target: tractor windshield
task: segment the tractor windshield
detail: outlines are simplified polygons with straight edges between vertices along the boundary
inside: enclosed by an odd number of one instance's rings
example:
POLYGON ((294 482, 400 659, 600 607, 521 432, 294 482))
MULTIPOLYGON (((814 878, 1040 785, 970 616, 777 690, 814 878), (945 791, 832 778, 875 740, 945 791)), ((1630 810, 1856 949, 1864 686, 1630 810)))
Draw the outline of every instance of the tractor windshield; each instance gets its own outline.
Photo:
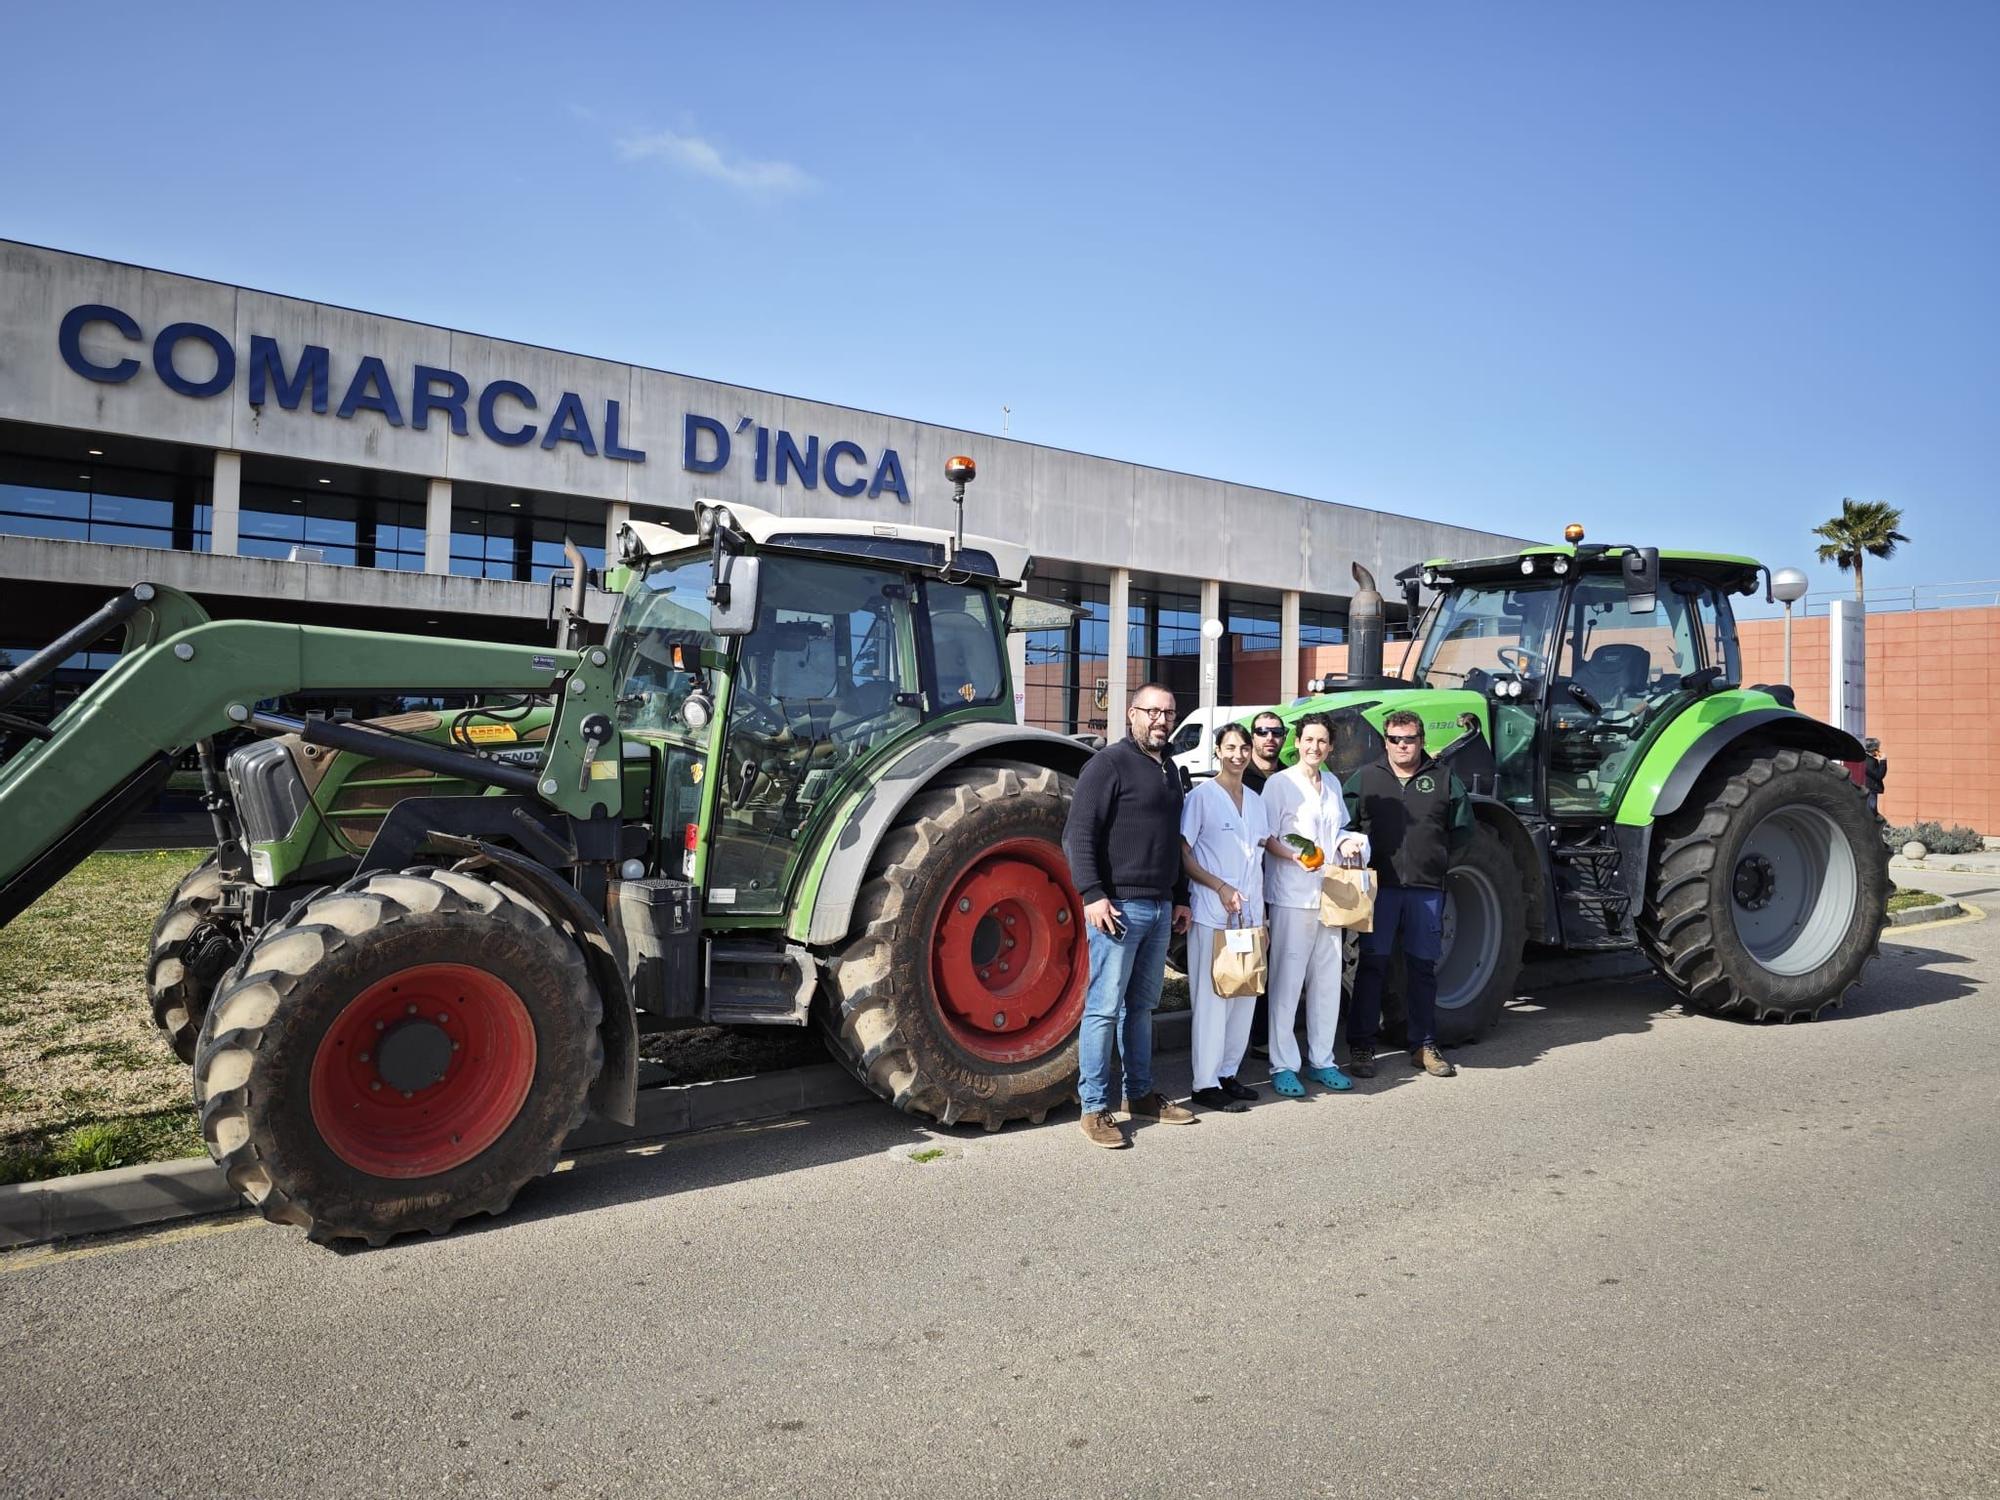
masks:
POLYGON ((679 711, 698 680, 702 652, 715 650, 716 642, 709 629, 710 556, 706 549, 650 562, 642 576, 630 584, 611 645, 618 694, 617 719, 621 729, 644 732, 684 731, 679 711))
POLYGON ((1467 585, 1455 588, 1439 602, 1424 641, 1414 680, 1421 686, 1458 688, 1475 672, 1546 674, 1550 635, 1557 618, 1560 588, 1555 582, 1544 584, 1508 585, 1467 585))

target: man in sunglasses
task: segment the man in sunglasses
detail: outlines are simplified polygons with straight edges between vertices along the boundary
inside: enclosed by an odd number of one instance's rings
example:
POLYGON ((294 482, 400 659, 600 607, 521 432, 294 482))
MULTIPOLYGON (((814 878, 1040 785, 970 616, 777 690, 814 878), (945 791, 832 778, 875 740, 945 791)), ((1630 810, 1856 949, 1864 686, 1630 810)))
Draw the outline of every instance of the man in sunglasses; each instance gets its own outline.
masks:
POLYGON ((1089 976, 1079 1040, 1081 1131, 1092 1144, 1115 1150, 1130 1144, 1113 1109, 1114 1048, 1123 1073, 1123 1113, 1129 1118, 1165 1124, 1194 1124, 1196 1115, 1156 1090, 1151 1070, 1153 1013, 1160 999, 1170 934, 1187 932, 1191 922, 1188 878, 1183 868, 1181 830, 1183 795, 1180 770, 1164 752, 1176 709, 1173 694, 1161 684, 1147 683, 1135 691, 1127 711, 1127 735, 1091 758, 1078 777, 1062 841, 1075 886, 1083 898, 1089 956, 1089 976))
MULTIPOLYGON (((1260 710, 1253 718, 1250 732, 1251 744, 1251 758, 1244 771, 1244 784, 1261 795, 1269 778, 1283 769, 1279 757, 1287 732, 1283 721, 1273 710, 1260 710)), ((1260 1027, 1253 1035, 1262 1035, 1260 1027)))
POLYGON ((1400 950, 1405 960, 1408 1053, 1413 1066, 1435 1077, 1454 1077, 1457 1068, 1438 1049, 1435 1029, 1436 965, 1440 956, 1445 877, 1453 854, 1469 845, 1474 833, 1474 818, 1466 788, 1457 776, 1425 753, 1423 720, 1409 710, 1395 710, 1384 719, 1385 755, 1355 771, 1344 790, 1353 828, 1370 835, 1371 862, 1379 881, 1371 932, 1362 935, 1349 1029, 1350 1075, 1374 1077, 1383 985, 1391 958, 1400 950))

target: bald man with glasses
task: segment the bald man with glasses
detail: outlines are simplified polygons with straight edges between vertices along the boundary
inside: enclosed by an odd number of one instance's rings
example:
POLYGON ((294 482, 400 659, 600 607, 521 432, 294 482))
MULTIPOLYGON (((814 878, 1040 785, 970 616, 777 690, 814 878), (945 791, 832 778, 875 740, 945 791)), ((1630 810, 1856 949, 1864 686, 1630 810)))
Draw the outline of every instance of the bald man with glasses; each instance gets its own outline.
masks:
POLYGON ((1164 752, 1176 711, 1173 693, 1158 683, 1146 683, 1135 692, 1127 712, 1127 735, 1092 757, 1078 778, 1062 841, 1074 883, 1084 902, 1090 969, 1079 1043, 1081 1130, 1090 1143, 1113 1150, 1130 1144, 1112 1107, 1113 1048, 1123 1068, 1122 1111, 1128 1118, 1166 1124, 1194 1124, 1194 1112, 1166 1098, 1154 1085, 1152 1073, 1153 1013, 1160 999, 1170 935, 1187 931, 1191 923, 1188 881, 1182 862, 1183 793, 1180 770, 1164 752))

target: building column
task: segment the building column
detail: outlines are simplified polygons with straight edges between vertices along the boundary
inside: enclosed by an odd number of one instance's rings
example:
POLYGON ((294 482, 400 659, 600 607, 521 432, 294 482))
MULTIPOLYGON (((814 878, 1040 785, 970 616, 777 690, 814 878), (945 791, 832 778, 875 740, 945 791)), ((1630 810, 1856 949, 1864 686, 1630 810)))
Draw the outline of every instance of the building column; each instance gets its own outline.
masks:
POLYGON ((1109 743, 1123 737, 1126 731, 1126 709, 1129 698, 1129 620, 1131 573, 1129 569, 1113 568, 1110 574, 1107 641, 1107 661, 1108 683, 1105 740, 1109 743))
POLYGON ((1285 591, 1281 596, 1280 647, 1278 690, 1280 704, 1288 703, 1299 694, 1300 616, 1300 594, 1296 591, 1285 591))
POLYGON ((432 478, 428 483, 426 513, 425 572, 435 574, 450 573, 451 537, 452 484, 448 479, 432 478))
POLYGON ((1221 637, 1211 639, 1205 627, 1210 619, 1219 619, 1221 607, 1221 586, 1217 580, 1202 580, 1200 584, 1199 624, 1199 671, 1198 702, 1204 714, 1204 723, 1210 723, 1219 700, 1219 672, 1221 637))
POLYGON ((241 456, 239 452, 219 450, 215 453, 210 501, 210 552, 215 555, 239 556, 240 495, 241 483, 241 456))

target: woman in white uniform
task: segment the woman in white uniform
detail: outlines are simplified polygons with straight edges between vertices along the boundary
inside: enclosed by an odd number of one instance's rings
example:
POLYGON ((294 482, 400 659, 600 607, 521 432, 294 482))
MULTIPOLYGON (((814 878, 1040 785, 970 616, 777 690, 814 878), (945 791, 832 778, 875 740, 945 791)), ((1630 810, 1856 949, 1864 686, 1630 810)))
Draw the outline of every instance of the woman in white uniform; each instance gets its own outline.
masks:
POLYGON ((1260 797, 1244 784, 1243 772, 1250 759, 1250 736, 1240 724, 1224 725, 1216 734, 1218 776, 1198 783, 1185 801, 1182 820, 1183 865, 1190 882, 1193 921, 1188 960, 1192 1002, 1193 1101, 1213 1110, 1242 1113, 1258 1091, 1238 1082, 1236 1075, 1248 1044, 1256 996, 1223 999, 1214 992, 1211 963, 1217 930, 1264 925, 1263 883, 1264 845, 1270 834, 1260 797))
POLYGON ((1271 835, 1266 844, 1265 881, 1271 924, 1271 952, 1267 1001, 1272 1088, 1283 1097, 1302 1097, 1305 1092, 1294 1025, 1302 994, 1306 1005, 1308 1054, 1304 1077, 1332 1091, 1350 1091, 1353 1082, 1335 1064, 1342 981, 1342 930, 1320 924, 1320 872, 1303 867, 1301 851, 1284 841, 1291 834, 1315 844, 1326 860, 1366 861, 1370 849, 1365 835, 1347 830, 1347 811, 1338 777, 1322 769, 1331 746, 1331 724, 1323 715, 1308 715, 1295 726, 1298 763, 1268 778, 1263 794, 1271 835))

